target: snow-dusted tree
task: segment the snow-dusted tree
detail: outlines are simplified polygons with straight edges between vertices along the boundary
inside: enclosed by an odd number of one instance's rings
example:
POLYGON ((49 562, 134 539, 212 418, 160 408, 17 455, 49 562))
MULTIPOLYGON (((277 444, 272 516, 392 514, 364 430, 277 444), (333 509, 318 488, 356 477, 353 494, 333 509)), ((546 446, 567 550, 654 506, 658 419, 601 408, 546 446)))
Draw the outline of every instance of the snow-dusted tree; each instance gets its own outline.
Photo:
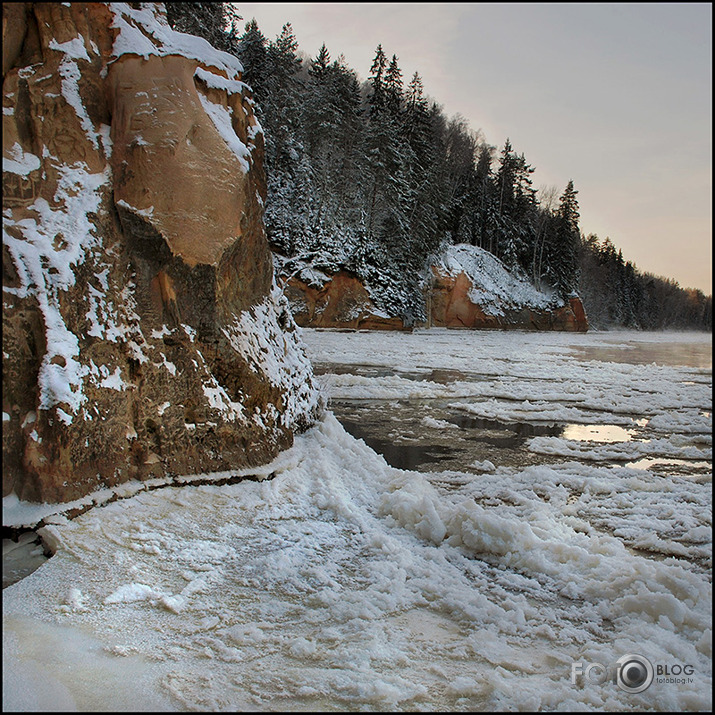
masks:
POLYGON ((403 97, 403 87, 402 74, 397 62, 397 56, 393 55, 385 75, 385 82, 384 87, 386 108, 392 117, 398 118, 402 109, 403 97))
POLYGON ((495 147, 483 141, 477 151, 477 157, 474 174, 474 200, 472 212, 472 218, 471 243, 493 253, 497 244, 496 230, 495 189, 495 183, 492 168, 495 147))
POLYGON ((556 212, 553 233, 548 244, 548 273, 554 286, 562 297, 567 297, 577 289, 579 277, 579 264, 578 260, 580 240, 579 219, 579 208, 576 196, 578 192, 574 188, 573 182, 571 179, 559 200, 560 204, 556 212))
POLYGON ((234 26, 241 19, 232 3, 214 2, 165 2, 167 19, 172 28, 180 32, 196 35, 205 39, 218 49, 228 52, 235 52, 236 48, 234 26))
POLYGON ((409 149, 407 160, 408 181, 411 189, 409 216, 410 253, 413 263, 418 271, 426 258, 437 246, 441 238, 440 222, 443 204, 438 157, 439 143, 435 136, 436 128, 419 74, 415 72, 408 86, 402 118, 402 135, 409 149))
POLYGON ((239 39, 238 43, 237 54, 244 67, 243 80, 252 88, 259 105, 258 113, 261 117, 262 101, 265 95, 265 85, 268 71, 267 62, 268 55, 267 50, 268 41, 259 28, 257 22, 255 18, 246 23, 244 33, 239 39))
POLYGON ((327 244, 324 249, 342 255, 349 255, 351 251, 353 227, 360 223, 359 194, 363 180, 359 167, 361 136, 361 98, 359 84, 355 75, 345 64, 343 56, 333 63, 324 44, 308 69, 308 81, 305 87, 302 125, 306 138, 306 149, 311 163, 317 209, 316 219, 327 244))
POLYGON ((297 55, 298 44, 293 31, 291 23, 285 23, 275 42, 271 44, 269 50, 272 54, 273 62, 274 60, 273 74, 279 77, 279 83, 287 82, 301 69, 302 61, 297 55))
POLYGON ((445 193, 444 197, 446 213, 445 217, 447 222, 445 228, 452 243, 469 242, 469 237, 465 231, 465 227, 468 223, 472 197, 471 192, 475 185, 474 177, 475 159, 478 143, 476 134, 470 129, 466 120, 458 114, 447 122, 445 134, 445 164, 444 185, 445 193))
POLYGON ((378 44, 369 75, 368 82, 372 90, 369 100, 371 117, 376 115, 384 108, 385 100, 385 73, 387 65, 387 59, 380 43, 378 44))
POLYGON ((276 157, 282 156, 285 163, 290 163, 296 160, 296 154, 300 154, 302 150, 300 116, 303 84, 298 77, 302 62, 297 53, 298 45, 293 32, 291 24, 287 22, 275 42, 268 43, 266 60, 267 72, 263 102, 266 113, 266 120, 264 128, 270 135, 272 142, 266 148, 267 165, 277 168, 276 157))
POLYGON ((204 37, 215 46, 238 55, 244 66, 244 80, 253 88, 257 114, 265 132, 268 191, 265 218, 268 237, 274 249, 288 256, 301 256, 328 273, 347 267, 364 281, 379 307, 408 320, 419 319, 423 309, 419 278, 429 254, 446 241, 473 243, 499 256, 515 269, 525 268, 538 288, 544 280, 565 296, 578 287, 593 323, 624 324, 649 328, 687 326, 711 330, 712 298, 695 291, 685 291, 672 281, 641 273, 607 239, 601 244, 596 237, 581 240, 578 227, 578 205, 572 181, 555 206, 556 191, 533 191, 533 169, 507 140, 496 163, 496 148, 491 146, 460 117, 447 118, 441 106, 428 100, 419 73, 414 73, 405 92, 396 55, 389 61, 379 44, 367 80, 362 86, 342 56, 333 62, 325 44, 304 68, 291 25, 286 24, 274 42, 267 42, 254 19, 247 23, 243 35, 237 41, 235 29, 239 17, 231 3, 168 3, 168 18, 174 28, 204 37))
POLYGON ((290 23, 286 23, 275 41, 263 44, 257 26, 246 27, 250 44, 245 49, 258 56, 263 47, 263 64, 260 69, 259 102, 262 109, 260 116, 266 140, 265 163, 269 200, 266 205, 265 217, 266 231, 270 241, 281 250, 290 254, 316 237, 313 228, 316 205, 312 181, 312 170, 304 148, 302 113, 303 82, 300 74, 302 62, 298 54, 298 45, 290 23))
POLYGON ((330 65, 330 55, 325 43, 323 43, 318 53, 311 63, 309 70, 309 74, 313 77, 317 78, 319 81, 323 79, 327 73, 330 65))
POLYGON ((537 202, 538 206, 536 217, 534 246, 532 254, 531 275, 532 282, 538 289, 542 290, 542 280, 545 276, 546 268, 545 258, 547 254, 546 247, 553 229, 555 206, 559 189, 555 186, 541 186, 538 192, 539 198, 537 202))

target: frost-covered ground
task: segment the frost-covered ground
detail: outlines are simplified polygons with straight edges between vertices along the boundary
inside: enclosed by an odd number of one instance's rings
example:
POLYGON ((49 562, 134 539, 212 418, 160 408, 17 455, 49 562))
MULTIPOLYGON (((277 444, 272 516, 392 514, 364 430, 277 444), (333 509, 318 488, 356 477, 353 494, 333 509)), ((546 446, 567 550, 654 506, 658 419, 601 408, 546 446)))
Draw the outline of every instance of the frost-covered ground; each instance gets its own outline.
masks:
POLYGON ((353 406, 355 423, 381 415, 383 440, 416 448, 427 443, 442 446, 445 469, 437 458, 417 472, 395 469, 329 414, 263 471, 271 480, 223 486, 166 487, 93 509, 71 522, 58 521, 45 534, 59 545, 58 553, 37 571, 3 592, 3 709, 156 710, 356 710, 711 710, 711 336, 625 333, 559 334, 430 330, 411 334, 304 331, 304 339, 324 386, 343 418, 353 406), (667 673, 639 694, 571 675, 575 664, 612 666, 625 654, 639 654, 667 673))

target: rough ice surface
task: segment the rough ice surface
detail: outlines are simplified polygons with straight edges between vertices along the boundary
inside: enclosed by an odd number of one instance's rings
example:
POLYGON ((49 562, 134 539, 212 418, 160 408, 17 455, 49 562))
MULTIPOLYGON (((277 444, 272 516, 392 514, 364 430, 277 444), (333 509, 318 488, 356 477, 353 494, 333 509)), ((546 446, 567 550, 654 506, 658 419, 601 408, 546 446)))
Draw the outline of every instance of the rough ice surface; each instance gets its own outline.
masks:
MULTIPOLYGON (((486 400, 497 413, 529 415, 529 405, 540 403, 536 421, 553 406, 555 422, 581 414, 583 425, 606 426, 609 409, 629 436, 621 442, 583 442, 600 460, 571 455, 525 468, 483 461, 478 475, 398 470, 345 430, 330 412, 265 469, 271 480, 230 485, 167 487, 97 507, 70 522, 59 518, 45 530, 59 551, 43 567, 3 592, 4 709, 136 710, 138 691, 146 710, 601 710, 711 710, 711 471, 693 476, 665 475, 608 460, 605 450, 636 446, 650 419, 667 454, 694 445, 710 462, 711 367, 613 363, 576 357, 581 347, 666 339, 650 334, 545 334, 432 330, 405 334, 303 330, 303 337, 313 361, 376 368, 370 395, 396 395, 399 388, 423 390, 422 398, 455 385, 462 404, 476 408, 486 400), (627 693, 613 683, 571 682, 573 663, 613 665, 624 653, 644 655, 654 665, 692 665, 692 682, 654 682, 642 693, 627 693), (457 384, 436 382, 437 370, 461 371, 457 384), (376 374, 387 369, 404 372, 401 384, 376 374)), ((321 378, 334 400, 351 389, 350 376, 331 374, 321 378)), ((273 371, 272 357, 261 358, 260 341, 244 348, 255 352, 258 370, 273 371)), ((671 341, 699 340, 708 347, 712 337, 670 335, 671 341)), ((423 429, 447 432, 447 426, 427 420, 423 429)))

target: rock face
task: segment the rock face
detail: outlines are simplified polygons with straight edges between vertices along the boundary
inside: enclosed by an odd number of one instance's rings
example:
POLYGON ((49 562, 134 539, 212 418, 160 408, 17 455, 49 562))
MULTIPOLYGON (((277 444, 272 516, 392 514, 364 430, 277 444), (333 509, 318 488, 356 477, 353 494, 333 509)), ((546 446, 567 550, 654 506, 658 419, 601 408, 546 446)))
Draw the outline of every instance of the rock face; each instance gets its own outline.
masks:
POLYGON ((382 330, 404 330, 402 319, 395 317, 391 317, 379 311, 370 298, 367 291, 358 278, 344 271, 340 271, 321 284, 309 284, 296 277, 290 277, 284 288, 285 294, 290 304, 293 316, 298 325, 320 328, 344 328, 382 330))
POLYGON ((291 444, 293 433, 310 425, 324 407, 285 298, 273 281, 272 261, 263 230, 263 138, 238 61, 198 38, 171 30, 159 4, 19 3, 3 4, 3 492, 30 501, 66 501, 127 480, 231 469, 264 463, 291 444))
POLYGON ((431 325, 454 328, 495 329, 549 330, 584 332, 588 330, 588 324, 580 298, 575 296, 569 299, 569 304, 548 308, 539 308, 531 306, 502 306, 498 311, 485 309, 485 305, 473 300, 475 286, 473 281, 465 272, 459 272, 456 276, 433 269, 430 312, 431 325))
MULTIPOLYGON (((524 278, 514 275, 493 255, 477 247, 469 245, 448 246, 431 267, 430 278, 424 282, 426 325, 454 328, 588 331, 588 323, 581 299, 574 295, 567 303, 555 295, 540 292, 524 278)), ((302 326, 322 328, 408 329, 399 317, 390 316, 379 310, 358 278, 344 271, 329 275, 298 259, 281 259, 281 272, 285 282, 285 292, 297 323, 302 326)))

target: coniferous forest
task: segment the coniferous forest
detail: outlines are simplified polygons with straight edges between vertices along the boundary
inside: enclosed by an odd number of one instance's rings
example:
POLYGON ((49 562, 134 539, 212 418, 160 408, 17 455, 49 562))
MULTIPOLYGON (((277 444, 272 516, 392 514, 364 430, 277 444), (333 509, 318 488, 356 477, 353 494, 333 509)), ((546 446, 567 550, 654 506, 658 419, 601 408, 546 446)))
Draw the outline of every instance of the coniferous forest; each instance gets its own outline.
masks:
POLYGON ((529 279, 538 288, 552 290, 564 298, 575 293, 581 297, 592 328, 623 327, 641 329, 712 329, 712 298, 697 290, 682 288, 673 280, 641 272, 610 240, 580 233, 578 191, 571 180, 564 188, 534 188, 534 168, 508 138, 500 148, 491 144, 460 115, 449 117, 442 106, 431 100, 418 73, 403 78, 398 57, 378 44, 367 80, 362 82, 343 57, 323 45, 314 58, 302 53, 289 22, 275 39, 266 38, 254 19, 244 23, 231 3, 167 3, 168 19, 175 29, 206 37, 213 45, 238 57, 244 66, 244 81, 253 88, 256 112, 265 134, 268 195, 265 213, 266 231, 273 250, 283 260, 299 260, 329 274, 344 269, 360 277, 380 309, 413 325, 424 320, 423 282, 429 259, 447 245, 465 243, 481 247, 499 258, 509 270, 529 279))

